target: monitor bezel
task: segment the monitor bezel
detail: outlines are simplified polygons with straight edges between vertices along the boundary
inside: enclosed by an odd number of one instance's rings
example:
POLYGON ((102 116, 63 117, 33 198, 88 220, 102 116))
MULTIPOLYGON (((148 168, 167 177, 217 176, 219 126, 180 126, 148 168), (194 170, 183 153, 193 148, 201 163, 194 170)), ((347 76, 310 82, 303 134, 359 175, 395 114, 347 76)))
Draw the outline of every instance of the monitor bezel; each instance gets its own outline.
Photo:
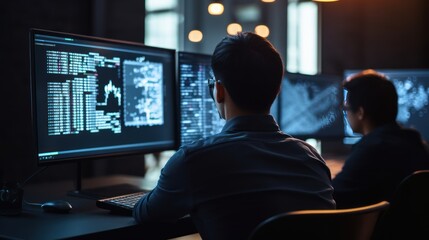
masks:
MULTIPOLYGON (((344 129, 343 123, 341 119, 341 130, 337 132, 340 134, 325 135, 305 134, 293 134, 283 130, 285 129, 282 126, 282 120, 284 108, 282 106, 282 90, 280 90, 278 97, 278 110, 279 126, 281 130, 295 138, 302 139, 300 140, 315 139, 319 140, 334 141, 341 140, 344 138, 343 127, 344 129)), ((327 80, 331 81, 334 79, 338 80, 339 94, 337 97, 339 101, 338 112, 341 118, 343 118, 341 109, 340 109, 343 97, 342 88, 342 77, 338 75, 330 74, 307 74, 299 73, 285 72, 283 76, 282 83, 283 88, 283 81, 288 77, 297 78, 301 78, 314 79, 318 81, 322 81, 327 80)))
POLYGON ((70 163, 85 160, 92 161, 102 159, 114 159, 114 158, 152 153, 170 150, 177 150, 180 145, 180 127, 179 116, 180 112, 177 106, 177 91, 178 91, 176 75, 176 51, 177 50, 146 45, 142 43, 94 36, 43 29, 35 28, 30 28, 29 31, 30 42, 29 40, 30 60, 30 108, 32 143, 32 158, 34 158, 38 166, 46 166, 65 163, 70 163), (50 35, 57 37, 68 37, 110 44, 115 44, 124 46, 128 46, 140 48, 145 51, 159 51, 170 55, 172 72, 171 72, 173 100, 172 113, 174 117, 172 129, 174 130, 173 134, 174 138, 172 144, 161 146, 156 146, 149 148, 127 149, 124 151, 104 153, 97 153, 84 156, 74 156, 50 160, 39 160, 38 154, 39 150, 37 124, 37 100, 36 83, 35 79, 36 75, 35 64, 35 48, 34 43, 36 34, 50 35))

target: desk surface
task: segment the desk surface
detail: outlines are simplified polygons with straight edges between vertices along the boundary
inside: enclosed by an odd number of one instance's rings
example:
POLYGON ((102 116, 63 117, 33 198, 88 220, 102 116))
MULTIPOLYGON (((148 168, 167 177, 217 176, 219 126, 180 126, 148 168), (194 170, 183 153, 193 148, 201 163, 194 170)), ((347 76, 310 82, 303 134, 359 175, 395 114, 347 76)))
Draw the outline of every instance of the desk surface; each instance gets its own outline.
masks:
MULTIPOLYGON (((173 224, 146 224, 138 225, 131 216, 112 215, 109 211, 98 208, 95 204, 95 200, 71 196, 66 193, 74 189, 74 183, 69 181, 29 185, 25 186, 24 191, 24 199, 28 202, 36 202, 40 203, 52 200, 60 199, 69 201, 73 207, 72 211, 68 214, 45 213, 40 207, 28 205, 24 203, 22 213, 17 216, 0 216, 0 239, 41 239, 45 240, 50 239, 96 239, 167 239, 198 233, 190 218, 184 218, 173 224)), ((83 189, 107 186, 126 183, 145 188, 149 185, 142 178, 120 175, 104 177, 83 180, 83 189)), ((324 156, 333 177, 340 171, 344 161, 344 157, 324 156)))
POLYGON ((326 163, 330 170, 332 179, 340 172, 344 164, 346 156, 327 155, 325 156, 323 156, 326 162, 326 163))
MULTIPOLYGON (((184 218, 173 224, 144 224, 138 225, 131 216, 112 215, 109 211, 98 208, 95 204, 95 200, 71 196, 66 195, 68 191, 73 190, 74 186, 72 181, 66 182, 58 182, 24 186, 24 199, 28 202, 43 202, 51 200, 60 199, 69 201, 74 208, 67 214, 47 213, 37 206, 32 206, 24 203, 22 213, 17 216, 0 216, 0 238, 13 239, 98 239, 167 239, 191 234, 197 232, 190 218, 184 218)), ((87 188, 124 183, 129 183, 140 187, 144 184, 141 178, 135 177, 119 176, 104 177, 93 179, 83 180, 83 188, 87 188)))

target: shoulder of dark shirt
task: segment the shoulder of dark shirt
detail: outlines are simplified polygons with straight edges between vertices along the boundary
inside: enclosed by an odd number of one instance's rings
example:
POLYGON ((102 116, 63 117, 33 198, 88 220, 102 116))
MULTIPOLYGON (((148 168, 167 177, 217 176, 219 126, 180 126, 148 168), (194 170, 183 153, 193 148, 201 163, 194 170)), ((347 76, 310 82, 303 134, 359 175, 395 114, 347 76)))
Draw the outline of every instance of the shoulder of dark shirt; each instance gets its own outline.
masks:
POLYGON ((419 132, 415 129, 402 127, 398 125, 387 125, 375 130, 362 138, 355 146, 373 146, 389 144, 393 144, 402 143, 422 145, 424 144, 423 140, 419 132))

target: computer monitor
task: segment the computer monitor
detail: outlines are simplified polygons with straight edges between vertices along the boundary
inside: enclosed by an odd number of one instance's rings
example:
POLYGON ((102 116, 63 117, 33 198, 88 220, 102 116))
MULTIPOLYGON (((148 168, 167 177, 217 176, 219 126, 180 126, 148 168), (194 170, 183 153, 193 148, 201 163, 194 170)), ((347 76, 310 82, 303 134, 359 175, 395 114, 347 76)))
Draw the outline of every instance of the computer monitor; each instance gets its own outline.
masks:
MULTIPOLYGON (((384 75, 391 81, 392 81, 396 89, 398 96, 398 109, 397 122, 406 127, 414 128, 420 132, 424 140, 429 141, 429 69, 374 69, 384 75)), ((354 133, 353 132, 346 118, 344 118, 345 143, 353 143, 360 139, 361 135, 354 133)), ((344 73, 344 78, 346 78, 363 70, 346 70, 344 73)), ((344 95, 346 97, 346 91, 344 95)))
POLYGON ((222 129, 225 123, 225 120, 221 119, 214 102, 210 95, 207 84, 207 79, 210 78, 211 66, 211 55, 179 51, 178 54, 178 63, 179 97, 181 117, 181 144, 187 144, 204 137, 219 133, 222 129))
POLYGON ((304 139, 313 138, 322 140, 335 139, 343 139, 343 115, 340 109, 342 98, 341 81, 341 77, 334 75, 325 75, 319 74, 315 75, 311 75, 295 73, 285 73, 279 97, 280 109, 279 107, 280 127, 284 132, 297 138, 304 139))
POLYGON ((177 149, 179 142, 177 97, 176 99, 175 50, 152 47, 136 43, 37 29, 30 29, 32 108, 32 118, 35 141, 35 155, 39 166, 55 163, 62 163, 76 160, 81 161, 133 154, 138 154, 177 149))

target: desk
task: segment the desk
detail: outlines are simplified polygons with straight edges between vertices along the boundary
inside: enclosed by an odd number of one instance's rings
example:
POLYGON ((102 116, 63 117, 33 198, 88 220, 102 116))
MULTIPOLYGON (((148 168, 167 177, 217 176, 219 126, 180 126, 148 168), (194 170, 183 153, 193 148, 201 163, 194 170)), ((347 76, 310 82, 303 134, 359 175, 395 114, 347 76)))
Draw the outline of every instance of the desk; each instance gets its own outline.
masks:
MULTIPOLYGON (((95 200, 70 196, 66 195, 69 190, 73 190, 74 186, 72 181, 66 181, 41 184, 28 185, 24 187, 24 199, 29 202, 44 202, 50 200, 61 199, 69 201, 73 207, 72 211, 68 214, 44 213, 40 207, 23 204, 23 210, 21 214, 17 216, 0 216, 0 239, 41 239, 45 240, 54 239, 169 239, 198 232, 189 217, 184 218, 175 223, 169 224, 143 224, 139 225, 134 221, 132 217, 127 216, 113 215, 109 211, 98 208, 95 204, 95 200)), ((144 183, 142 178, 119 175, 115 176, 103 177, 83 181, 83 188, 89 188, 101 186, 106 186, 115 184, 128 183, 141 187, 144 183)))
POLYGON ((331 172, 331 177, 332 179, 341 171, 345 161, 346 157, 347 156, 333 155, 326 155, 322 157, 324 157, 326 164, 329 168, 331 172))

